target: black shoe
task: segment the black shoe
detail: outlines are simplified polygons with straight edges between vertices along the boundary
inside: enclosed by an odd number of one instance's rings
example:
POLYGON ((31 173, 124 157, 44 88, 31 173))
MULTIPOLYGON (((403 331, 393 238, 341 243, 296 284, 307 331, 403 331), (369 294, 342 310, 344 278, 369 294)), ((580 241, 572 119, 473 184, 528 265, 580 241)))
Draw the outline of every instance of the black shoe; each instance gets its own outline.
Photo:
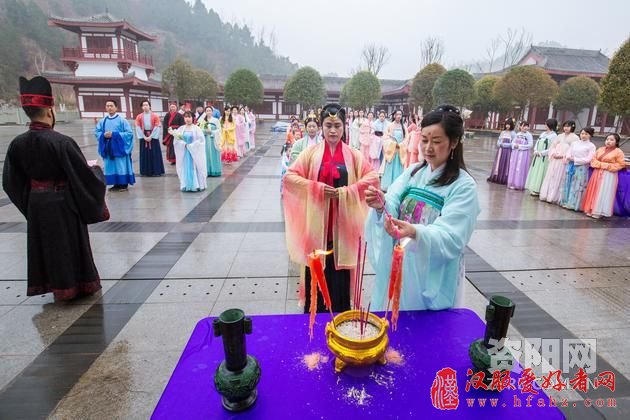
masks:
POLYGON ((115 185, 115 186, 110 187, 109 190, 110 192, 114 192, 119 191, 119 187, 115 185))

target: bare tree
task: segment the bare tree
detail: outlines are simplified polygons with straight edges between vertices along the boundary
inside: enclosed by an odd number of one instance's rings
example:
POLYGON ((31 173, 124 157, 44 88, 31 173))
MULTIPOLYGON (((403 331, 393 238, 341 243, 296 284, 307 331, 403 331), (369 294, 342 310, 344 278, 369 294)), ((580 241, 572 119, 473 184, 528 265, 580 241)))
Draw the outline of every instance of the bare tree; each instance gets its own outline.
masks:
POLYGON ((36 70, 37 70, 37 74, 41 75, 45 70, 45 67, 46 61, 48 57, 46 53, 41 50, 40 50, 35 54, 34 58, 36 70))
POLYGON ((264 46, 265 44, 265 39, 264 41, 265 36, 265 32, 266 30, 264 25, 259 29, 258 36, 258 45, 260 46, 264 46))
POLYGON ((427 65, 433 63, 440 63, 444 53, 444 45, 440 38, 433 37, 427 37, 423 42, 420 47, 421 63, 421 67, 425 67, 427 65))
POLYGON ((501 38, 496 38, 492 40, 490 45, 486 48, 486 57, 488 60, 488 68, 487 72, 489 73, 492 72, 493 65, 496 58, 496 55, 499 49, 501 42, 501 38))
POLYGON ((378 46, 372 43, 365 46, 362 51, 362 61, 365 65, 368 71, 377 76, 385 64, 389 61, 390 55, 387 47, 383 46, 378 46))
POLYGON ((276 50, 277 43, 277 39, 275 31, 275 28, 269 31, 267 44, 273 53, 275 54, 276 50))
POLYGON ((533 39, 532 34, 528 32, 522 27, 520 31, 509 27, 505 35, 500 36, 501 41, 504 45, 503 68, 511 66, 517 63, 527 48, 527 47, 531 45, 533 39))

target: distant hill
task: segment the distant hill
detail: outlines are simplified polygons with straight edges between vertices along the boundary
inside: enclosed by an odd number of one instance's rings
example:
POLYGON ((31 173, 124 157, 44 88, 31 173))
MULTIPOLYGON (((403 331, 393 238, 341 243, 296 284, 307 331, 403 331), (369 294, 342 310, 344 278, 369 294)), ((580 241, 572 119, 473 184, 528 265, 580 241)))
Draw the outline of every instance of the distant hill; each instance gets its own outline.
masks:
POLYGON ((77 36, 57 28, 48 27, 47 20, 50 15, 66 17, 86 17, 107 11, 113 15, 128 21, 140 29, 158 36, 159 40, 154 43, 144 42, 140 44, 142 53, 152 55, 159 72, 179 55, 187 59, 194 65, 207 70, 219 80, 224 79, 237 68, 248 68, 259 74, 290 75, 298 68, 286 57, 277 56, 264 42, 255 40, 248 27, 224 23, 216 12, 209 10, 198 0, 192 5, 182 0, 0 0, 0 25, 1 29, 0 44, 0 98, 8 100, 16 98, 17 78, 20 74, 33 75, 39 72, 42 65, 47 70, 65 70, 59 60, 62 46, 75 46, 78 42, 77 36))

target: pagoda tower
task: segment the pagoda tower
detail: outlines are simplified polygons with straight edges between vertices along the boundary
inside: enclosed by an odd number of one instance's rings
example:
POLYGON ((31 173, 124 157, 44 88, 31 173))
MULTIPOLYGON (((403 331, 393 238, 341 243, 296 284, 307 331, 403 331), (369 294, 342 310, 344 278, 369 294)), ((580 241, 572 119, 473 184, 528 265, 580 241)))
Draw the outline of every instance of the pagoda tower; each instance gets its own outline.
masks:
POLYGON ((167 99, 162 93, 161 82, 156 76, 152 57, 140 54, 138 45, 140 41, 155 42, 157 38, 135 27, 131 24, 108 13, 105 13, 83 18, 64 18, 51 16, 48 21, 49 25, 73 32, 78 35, 78 46, 63 47, 61 60, 68 68, 69 72, 48 72, 44 75, 53 83, 73 86, 76 97, 76 101, 81 118, 99 118, 105 116, 105 102, 110 99, 117 100, 119 113, 128 119, 141 112, 140 102, 145 98, 150 100, 153 112, 162 113, 167 109, 167 99))

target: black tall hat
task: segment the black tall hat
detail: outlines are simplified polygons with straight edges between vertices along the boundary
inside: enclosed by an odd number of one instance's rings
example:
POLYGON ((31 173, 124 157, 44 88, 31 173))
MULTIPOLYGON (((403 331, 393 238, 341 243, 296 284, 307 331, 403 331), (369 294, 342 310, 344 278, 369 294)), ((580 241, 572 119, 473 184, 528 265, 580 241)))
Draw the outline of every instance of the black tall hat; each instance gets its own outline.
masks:
POLYGON ((41 76, 37 76, 30 80, 23 77, 19 77, 20 91, 20 99, 22 107, 37 107, 50 108, 54 107, 54 99, 52 95, 52 88, 49 81, 45 78, 41 76))

